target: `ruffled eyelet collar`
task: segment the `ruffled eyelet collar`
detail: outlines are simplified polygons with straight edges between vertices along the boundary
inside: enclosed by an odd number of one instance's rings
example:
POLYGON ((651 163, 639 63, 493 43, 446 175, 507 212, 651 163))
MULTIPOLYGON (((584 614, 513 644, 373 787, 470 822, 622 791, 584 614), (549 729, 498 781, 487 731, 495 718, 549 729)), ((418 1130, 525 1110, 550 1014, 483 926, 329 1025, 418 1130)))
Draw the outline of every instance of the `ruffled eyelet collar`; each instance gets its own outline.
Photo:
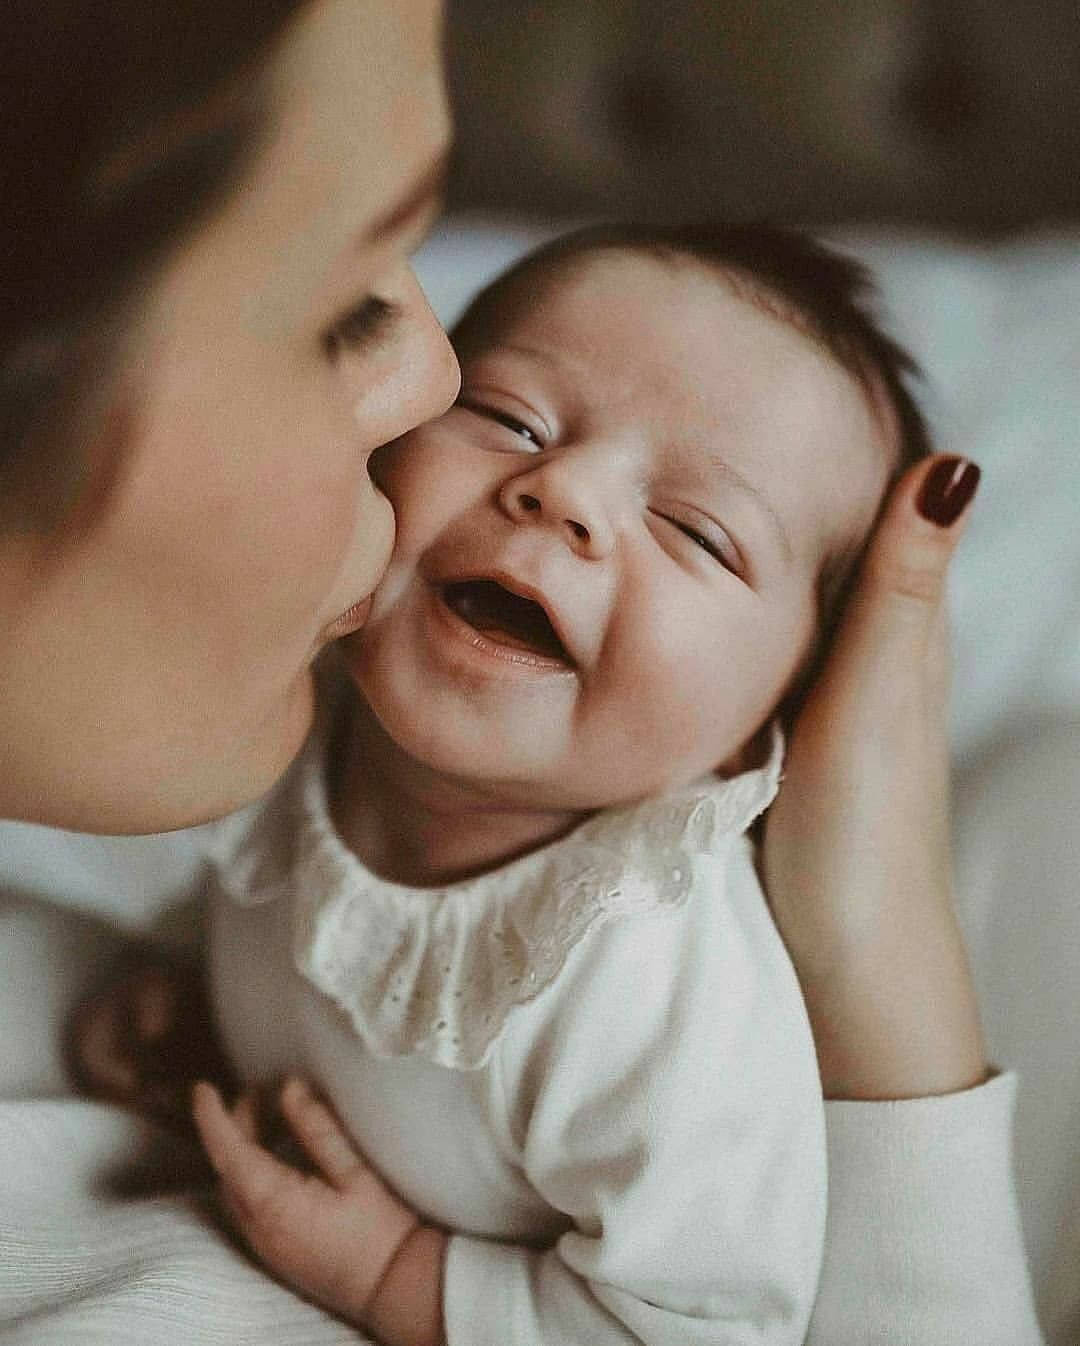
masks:
POLYGON ((727 780, 711 778, 681 790, 593 815, 566 837, 488 873, 442 887, 412 888, 379 878, 345 847, 330 819, 321 738, 315 735, 271 798, 236 821, 215 870, 224 896, 243 906, 290 899, 293 959, 298 970, 345 1012, 369 1050, 380 1057, 418 1055, 444 1066, 469 1069, 483 1065, 510 1015, 553 982, 573 947, 591 930, 615 918, 678 908, 690 897, 696 856, 720 851, 767 807, 778 789, 783 752, 782 732, 773 724, 766 764, 727 780))

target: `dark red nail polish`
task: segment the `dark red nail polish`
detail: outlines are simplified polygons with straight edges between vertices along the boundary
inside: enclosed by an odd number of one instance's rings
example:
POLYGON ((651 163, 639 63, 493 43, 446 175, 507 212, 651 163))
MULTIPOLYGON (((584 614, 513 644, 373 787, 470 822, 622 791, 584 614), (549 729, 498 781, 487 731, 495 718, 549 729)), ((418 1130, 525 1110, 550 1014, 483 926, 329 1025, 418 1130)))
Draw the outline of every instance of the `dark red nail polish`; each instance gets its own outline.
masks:
POLYGON ((917 508, 922 516, 940 527, 948 527, 957 519, 975 494, 981 475, 981 469, 974 463, 959 456, 939 461, 928 474, 917 499, 917 508))

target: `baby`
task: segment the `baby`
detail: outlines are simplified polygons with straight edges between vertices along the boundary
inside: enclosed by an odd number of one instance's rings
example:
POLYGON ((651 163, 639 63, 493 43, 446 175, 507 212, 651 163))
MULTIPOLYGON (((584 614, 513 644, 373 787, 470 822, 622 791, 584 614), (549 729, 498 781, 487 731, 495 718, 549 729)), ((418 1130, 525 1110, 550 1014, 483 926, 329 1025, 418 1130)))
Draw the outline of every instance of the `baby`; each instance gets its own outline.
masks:
POLYGON ((802 1342, 813 1303, 823 1248, 826 1184, 823 1115, 813 1044, 795 976, 765 906, 747 830, 778 788, 782 722, 806 683, 891 479, 926 448, 924 429, 901 378, 910 365, 863 308, 864 276, 855 264, 785 230, 742 227, 695 231, 587 230, 530 256, 476 299, 454 334, 464 378, 456 406, 383 451, 375 472, 397 515, 396 550, 363 629, 341 641, 319 731, 270 801, 246 819, 219 870, 211 939, 215 1010, 233 1065, 247 1083, 286 1078, 279 1111, 313 1167, 301 1170, 260 1145, 249 1100, 228 1111, 209 1084, 196 1089, 195 1120, 237 1228, 273 1273, 384 1342, 420 1345, 802 1342))

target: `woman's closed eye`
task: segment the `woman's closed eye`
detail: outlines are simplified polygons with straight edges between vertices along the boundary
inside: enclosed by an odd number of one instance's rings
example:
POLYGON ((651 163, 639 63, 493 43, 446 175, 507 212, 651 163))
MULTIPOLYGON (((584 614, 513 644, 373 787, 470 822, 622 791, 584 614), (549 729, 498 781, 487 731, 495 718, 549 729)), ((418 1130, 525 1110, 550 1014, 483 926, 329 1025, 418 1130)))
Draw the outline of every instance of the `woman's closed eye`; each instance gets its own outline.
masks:
POLYGON ((323 336, 323 347, 329 357, 335 358, 345 351, 364 347, 383 337, 398 313, 395 305, 373 294, 369 294, 334 320, 323 336))
POLYGON ((472 397, 463 395, 458 397, 457 406, 502 427, 524 442, 520 447, 526 451, 534 451, 542 449, 545 445, 545 436, 544 431, 499 406, 481 402, 472 397), (525 447, 531 445, 531 450, 525 447))

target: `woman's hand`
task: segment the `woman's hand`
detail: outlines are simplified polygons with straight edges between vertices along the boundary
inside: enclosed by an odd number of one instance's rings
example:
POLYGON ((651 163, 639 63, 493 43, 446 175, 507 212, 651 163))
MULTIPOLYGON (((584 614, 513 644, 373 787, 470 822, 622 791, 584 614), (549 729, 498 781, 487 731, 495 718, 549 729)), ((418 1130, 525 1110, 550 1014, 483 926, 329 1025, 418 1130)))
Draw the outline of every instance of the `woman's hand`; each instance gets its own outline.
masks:
POLYGON ((894 490, 870 547, 853 599, 824 670, 799 714, 790 743, 782 789, 767 817, 762 861, 765 890, 801 982, 814 1032, 825 1095, 830 1098, 869 1099, 903 1098, 955 1091, 981 1082, 987 1073, 976 1000, 953 908, 948 795, 948 638, 944 596, 946 568, 963 529, 979 470, 962 459, 938 457, 912 467, 894 490))
POLYGON ((174 1128, 190 1132, 192 1128, 189 1099, 194 1081, 208 1077, 231 1092, 231 1072, 216 1036, 199 965, 169 962, 149 950, 133 958, 116 980, 77 1009, 69 1028, 67 1047, 68 1065, 77 1085, 89 1095, 126 1106, 174 1128))
POLYGON ((234 1226, 257 1257, 282 1280, 347 1321, 370 1330, 387 1346, 436 1346, 443 1341, 441 1290, 445 1235, 426 1225, 384 1182, 356 1150, 333 1113, 298 1079, 287 1080, 277 1103, 288 1134, 298 1143, 315 1171, 296 1168, 259 1143, 257 1111, 252 1096, 245 1094, 229 1112, 213 1087, 203 1082, 194 1087, 194 1121, 211 1165, 219 1178, 222 1202, 234 1226))

